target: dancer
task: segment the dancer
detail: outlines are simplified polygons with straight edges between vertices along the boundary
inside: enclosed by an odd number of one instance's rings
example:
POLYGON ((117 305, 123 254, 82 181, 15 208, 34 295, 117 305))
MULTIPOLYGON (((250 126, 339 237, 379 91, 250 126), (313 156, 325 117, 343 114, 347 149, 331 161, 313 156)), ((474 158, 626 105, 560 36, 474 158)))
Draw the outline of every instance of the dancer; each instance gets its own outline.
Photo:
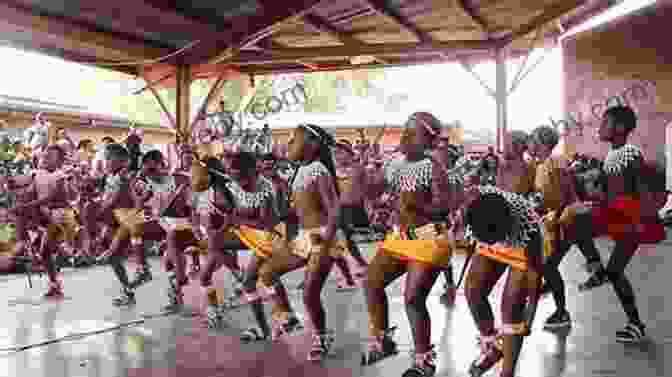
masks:
POLYGON ((184 177, 166 174, 163 155, 157 150, 148 151, 143 157, 141 174, 130 183, 132 196, 136 207, 127 211, 117 211, 117 221, 125 229, 123 234, 129 235, 132 252, 139 256, 141 266, 147 266, 146 256, 143 245, 143 241, 148 240, 158 241, 166 239, 167 243, 167 250, 164 260, 166 270, 170 272, 168 293, 169 303, 163 310, 170 312, 177 312, 181 310, 183 305, 182 287, 188 283, 185 268, 186 262, 181 251, 193 244, 193 237, 189 201, 189 183, 184 177))
POLYGON ((500 377, 513 377, 523 341, 523 337, 529 334, 539 295, 542 265, 542 235, 539 218, 534 211, 533 207, 524 197, 503 191, 492 186, 480 186, 468 190, 465 220, 466 228, 465 237, 477 242, 476 253, 472 258, 466 281, 465 291, 468 304, 480 334, 481 355, 470 365, 469 372, 472 377, 482 376, 503 357, 504 362, 500 373, 500 377), (501 276, 509 269, 501 302, 502 326, 498 333, 494 325, 494 318, 488 296, 501 276), (528 300, 531 308, 526 312, 525 305, 528 300))
POLYGON ((439 217, 445 219, 445 209, 454 210, 458 208, 462 189, 462 181, 460 176, 446 173, 426 155, 441 129, 441 122, 430 113, 418 112, 409 117, 400 144, 401 158, 388 162, 381 173, 377 172, 369 179, 368 195, 377 196, 386 189, 399 194, 396 206, 394 231, 384 241, 369 266, 365 290, 370 321, 370 334, 372 338, 367 354, 363 357, 363 363, 369 365, 397 352, 396 345, 391 336, 393 330, 388 323, 388 308, 385 287, 406 273, 405 305, 413 336, 415 356, 411 368, 404 373, 405 377, 434 376, 436 369, 435 362, 436 354, 431 343, 431 326, 426 301, 430 291, 441 271, 450 261, 453 243, 443 234, 446 227, 430 220, 439 217))
POLYGON ((58 276, 58 270, 53 257, 64 240, 69 245, 73 245, 78 225, 75 213, 69 203, 72 189, 68 183, 67 176, 62 169, 65 161, 65 151, 57 145, 49 145, 45 149, 38 169, 33 176, 22 176, 0 177, 0 183, 7 184, 10 190, 26 187, 34 182, 36 191, 36 200, 25 203, 20 203, 11 210, 17 217, 17 229, 25 230, 25 222, 30 221, 24 217, 26 211, 32 209, 38 209, 32 213, 38 216, 38 220, 46 229, 41 254, 45 264, 49 285, 48 291, 44 294, 46 298, 63 298, 63 286, 58 276))
MULTIPOLYGON (((450 144, 450 137, 440 137, 436 150, 435 159, 445 171, 451 174, 450 170, 454 168, 456 163, 461 156, 461 153, 455 145, 450 144)), ((444 279, 445 277, 444 290, 440 297, 441 302, 445 304, 451 305, 455 303, 457 293, 457 289, 454 278, 454 272, 453 265, 451 262, 443 271, 444 279)), ((445 221, 450 215, 448 212, 443 219, 445 221)))
MULTIPOLYGON (((182 175, 191 181, 194 164, 196 157, 191 147, 187 144, 179 145, 178 152, 179 162, 178 166, 174 168, 171 174, 176 175, 182 175)), ((200 256, 200 248, 196 247, 192 247, 190 253, 192 261, 189 276, 195 276, 201 271, 200 256)), ((201 216, 199 211, 195 210, 192 213, 194 227, 194 236, 199 240, 204 238, 201 225, 201 216)), ((194 192, 192 188, 191 208, 197 209, 202 201, 207 201, 207 191, 194 192)), ((199 167, 199 174, 202 167, 199 167)), ((200 188, 197 184, 196 189, 200 188)))
POLYGON ((304 301, 308 315, 314 330, 313 345, 308 357, 312 361, 322 360, 327 354, 333 341, 332 335, 327 331, 325 314, 320 295, 335 259, 343 255, 347 247, 342 231, 337 233, 338 225, 339 194, 335 179, 336 173, 330 149, 334 143, 333 138, 319 126, 304 124, 296 128, 288 144, 289 148, 288 159, 302 164, 295 172, 291 185, 291 199, 300 227, 298 237, 285 248, 274 251, 271 257, 260 269, 259 273, 262 284, 267 287, 275 286, 276 291, 281 291, 273 297, 273 318, 274 328, 280 332, 293 330, 299 322, 291 313, 286 295, 281 293, 284 288, 280 279, 284 274, 306 266, 304 301))
POLYGON ((547 258, 544 264, 544 273, 545 285, 541 293, 551 291, 556 305, 556 311, 545 321, 544 328, 549 329, 556 329, 571 326, 571 318, 566 306, 565 284, 559 271, 558 267, 573 243, 577 244, 581 252, 587 260, 589 266, 596 265, 601 266, 600 257, 593 240, 590 225, 585 216, 576 216, 575 206, 576 196, 573 177, 568 174, 568 161, 560 156, 551 155, 559 140, 559 135, 556 130, 549 126, 541 126, 532 131, 529 146, 529 151, 532 156, 537 159, 537 168, 535 180, 535 189, 539 197, 539 206, 537 210, 544 216, 543 228, 544 232, 544 252, 547 258), (569 240, 571 232, 560 231, 570 226, 576 230, 569 240))
POLYGON ((221 161, 213 157, 207 160, 208 181, 210 186, 203 197, 194 204, 199 220, 200 231, 195 231, 199 244, 198 248, 207 250, 207 257, 205 266, 200 275, 200 280, 206 300, 206 317, 209 328, 219 328, 223 322, 222 310, 229 308, 235 300, 243 292, 238 292, 238 286, 242 285, 243 274, 237 260, 237 252, 246 248, 231 230, 235 223, 230 222, 230 214, 235 207, 235 198, 229 187, 232 183, 233 177, 224 173, 225 170, 221 161), (225 305, 220 305, 216 290, 212 285, 212 276, 223 265, 227 267, 234 277, 234 281, 236 286, 234 296, 225 298, 225 305))
POLYGON ((165 238, 167 242, 167 250, 164 259, 164 267, 169 273, 169 287, 168 291, 169 303, 164 309, 170 312, 176 312, 181 310, 183 306, 183 296, 182 289, 189 281, 185 271, 186 263, 183 252, 186 248, 194 243, 190 201, 191 187, 190 182, 182 176, 166 174, 164 169, 165 161, 160 151, 156 150, 145 153, 142 159, 142 176, 134 182, 132 192, 136 197, 136 208, 148 207, 151 214, 147 221, 142 222, 140 227, 141 233, 131 234, 131 240, 136 248, 142 247, 142 239, 160 240, 165 238))
MULTIPOLYGON (((352 149, 346 144, 338 143, 334 151, 335 161, 337 165, 337 180, 339 185, 340 197, 340 226, 346 237, 349 250, 358 267, 355 277, 362 278, 366 276, 365 272, 368 265, 357 245, 352 239, 356 228, 369 228, 368 216, 364 206, 365 192, 365 186, 363 183, 366 178, 366 171, 363 169, 366 164, 366 159, 357 159, 352 149)), ((345 270, 348 266, 346 262, 341 269, 344 273, 347 285, 343 288, 354 285, 349 270, 345 270)))
POLYGON ((639 148, 627 143, 628 137, 637 125, 637 119, 633 110, 625 106, 616 106, 605 111, 598 135, 601 141, 609 143, 611 148, 605 159, 603 167, 606 179, 606 194, 601 202, 592 208, 592 221, 595 234, 608 234, 616 243, 604 273, 611 283, 627 317, 628 321, 624 329, 616 333, 617 341, 629 343, 641 341, 645 336, 645 326, 641 320, 637 306, 633 289, 629 280, 625 275, 625 270, 642 241, 643 235, 647 234, 647 228, 660 226, 643 222, 640 195, 640 177, 644 163, 643 155, 639 148))
POLYGON ((534 191, 534 187, 536 172, 536 165, 525 161, 525 153, 528 149, 529 139, 529 135, 522 131, 510 131, 505 136, 505 152, 497 173, 496 186, 504 191, 518 194, 526 197, 534 191))
MULTIPOLYGON (((278 224, 279 217, 273 184, 265 178, 257 175, 255 155, 244 150, 231 158, 231 175, 233 179, 225 184, 229 198, 228 208, 221 210, 221 200, 215 200, 213 204, 218 211, 221 220, 210 242, 218 245, 217 249, 211 249, 210 256, 222 258, 219 264, 226 263, 223 259, 230 256, 226 249, 240 249, 249 248, 253 253, 245 269, 243 281, 245 300, 250 305, 259 329, 251 328, 244 331, 241 336, 241 341, 248 342, 266 340, 273 336, 265 315, 261 301, 266 292, 257 291, 257 282, 260 268, 266 263, 271 256, 274 248, 282 248, 286 240, 283 227, 278 224)), ((212 327, 223 320, 212 312, 213 306, 210 300, 209 307, 209 322, 212 327)), ((203 275, 211 275, 214 258, 209 261, 203 275)), ((202 284, 209 283, 204 276, 202 284)), ((235 262, 233 257, 228 263, 235 262)), ((287 294, 282 290, 280 294, 287 294)))
MULTIPOLYGON (((129 226, 127 219, 132 218, 132 214, 137 213, 131 189, 131 183, 134 178, 128 171, 130 155, 126 148, 119 144, 109 144, 106 148, 104 168, 106 173, 101 203, 92 209, 95 211, 94 216, 88 215, 88 222, 99 222, 109 229, 115 230, 108 250, 103 254, 103 258, 108 257, 110 265, 121 286, 121 295, 113 299, 113 305, 118 306, 127 306, 135 304, 135 290, 144 284, 152 280, 151 270, 147 261, 144 257, 144 250, 138 246, 130 248, 140 262, 134 280, 130 281, 124 264, 122 251, 128 247, 133 228, 129 226)), ((91 228, 94 224, 88 224, 87 229, 91 228)))

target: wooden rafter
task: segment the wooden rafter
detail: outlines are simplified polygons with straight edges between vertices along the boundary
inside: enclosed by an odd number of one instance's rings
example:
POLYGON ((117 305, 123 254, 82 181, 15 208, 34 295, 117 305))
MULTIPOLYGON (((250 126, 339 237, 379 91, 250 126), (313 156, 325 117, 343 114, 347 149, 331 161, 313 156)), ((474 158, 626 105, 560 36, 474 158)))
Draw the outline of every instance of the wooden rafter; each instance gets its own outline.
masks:
POLYGON ((364 44, 363 42, 356 38, 341 31, 337 28, 332 25, 328 23, 328 21, 314 14, 309 13, 302 17, 303 22, 310 26, 314 28, 318 31, 327 34, 336 39, 340 42, 345 45, 356 46, 360 46, 364 44))
POLYGON ((0 5, 0 33, 7 35, 18 34, 30 35, 31 43, 39 47, 63 49, 69 51, 91 51, 95 58, 102 62, 143 60, 156 58, 172 53, 169 49, 150 47, 142 43, 126 40, 55 17, 36 15, 29 10, 21 7, 9 5, 3 2, 0 5))
POLYGON ((501 42, 504 45, 508 45, 513 41, 528 34, 538 28, 543 26, 548 23, 577 8, 585 4, 588 0, 572 0, 570 1, 559 1, 554 5, 546 8, 543 13, 532 19, 531 21, 517 29, 508 36, 502 39, 501 42))
POLYGON ((176 120, 168 108, 155 87, 145 75, 140 75, 147 84, 147 87, 150 91, 154 97, 164 114, 168 119, 171 124, 171 126, 176 132, 179 131, 176 120))
POLYGON ((463 11, 488 35, 490 35, 492 31, 487 22, 481 15, 478 10, 473 4, 471 0, 459 0, 459 4, 463 11))
POLYGON ((288 0, 281 1, 273 0, 266 0, 263 5, 264 10, 258 15, 250 17, 246 20, 240 20, 236 23, 237 27, 232 40, 228 41, 228 47, 214 57, 208 60, 208 63, 218 63, 231 58, 240 52, 244 48, 252 45, 276 32, 282 27, 291 22, 298 20, 305 14, 311 11, 324 0, 296 0, 292 1, 288 0))
MULTIPOLYGON (((362 64, 357 66, 358 69, 369 69, 387 67, 404 67, 434 63, 439 63, 454 62, 462 60, 466 57, 474 57, 473 53, 468 53, 463 52, 456 53, 423 57, 419 59, 390 59, 387 64, 373 63, 362 64)), ((278 73, 299 73, 306 72, 306 69, 299 65, 280 67, 274 62, 267 65, 250 65, 237 67, 241 73, 259 75, 278 73)), ((353 66, 347 61, 332 61, 328 62, 321 62, 319 67, 316 71, 323 72, 352 70, 353 66)), ((482 59, 485 59, 491 55, 490 51, 482 54, 482 59)))
MULTIPOLYGON (((338 40, 343 44, 347 46, 360 47, 367 45, 364 42, 340 30, 336 27, 332 25, 326 20, 314 14, 310 13, 303 17, 304 22, 319 31, 325 33, 338 40)), ((379 62, 385 64, 386 61, 378 57, 373 57, 379 62)))
MULTIPOLYGON (((258 41, 256 46, 261 50, 266 52, 268 51, 281 50, 287 47, 280 43, 276 42, 270 38, 258 41)), ((306 62, 301 60, 297 60, 296 63, 300 64, 307 68, 311 70, 319 70, 319 65, 314 63, 306 62)))
POLYGON ((367 55, 378 56, 436 55, 448 53, 458 50, 465 53, 472 51, 490 51, 493 46, 493 42, 483 41, 440 41, 422 44, 413 43, 371 44, 357 47, 343 46, 297 48, 287 48, 280 50, 266 50, 264 54, 243 51, 237 57, 222 61, 229 64, 256 64, 279 63, 294 63, 299 60, 315 62, 339 59, 346 59, 353 56, 367 55))
POLYGON ((208 108, 215 100, 221 92, 227 80, 231 73, 227 71, 220 74, 210 89, 206 97, 203 101, 196 115, 191 124, 190 128, 193 129, 198 121, 203 118, 206 113, 208 108))
POLYGON ((172 71, 167 74, 164 75, 158 79, 147 84, 143 87, 137 90, 132 93, 133 95, 137 95, 141 94, 145 91, 151 87, 156 86, 165 81, 175 76, 176 75, 176 71, 172 71))
POLYGON ((424 43, 431 41, 432 39, 431 35, 428 33, 419 29, 415 24, 410 21, 403 15, 388 4, 387 0, 364 0, 369 6, 379 14, 385 17, 398 25, 403 29, 411 33, 417 38, 419 42, 424 43))

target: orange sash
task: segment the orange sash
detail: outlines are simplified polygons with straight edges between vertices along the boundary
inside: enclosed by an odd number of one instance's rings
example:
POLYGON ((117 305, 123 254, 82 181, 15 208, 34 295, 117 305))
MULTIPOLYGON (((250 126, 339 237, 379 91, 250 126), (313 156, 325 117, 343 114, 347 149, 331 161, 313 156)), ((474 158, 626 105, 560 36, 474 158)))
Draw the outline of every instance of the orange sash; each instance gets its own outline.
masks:
MULTIPOLYGON (((270 258, 273 252, 274 247, 277 247, 278 242, 283 242, 285 238, 272 232, 255 229, 244 225, 241 225, 233 229, 233 233, 238 237, 240 241, 259 257, 266 258, 270 258)), ((285 235, 285 228, 284 224, 279 224, 275 229, 281 234, 285 235)))
POLYGON ((528 260, 525 248, 516 248, 500 244, 491 245, 479 242, 477 246, 477 253, 501 263, 509 265, 513 268, 523 271, 528 271, 528 260))
POLYGON ((415 239, 410 239, 403 230, 399 229, 387 235, 386 239, 380 244, 380 250, 393 255, 399 259, 416 261, 436 265, 447 265, 451 259, 454 247, 454 243, 447 239, 442 233, 443 229, 438 230, 434 224, 429 224, 415 229, 415 239))

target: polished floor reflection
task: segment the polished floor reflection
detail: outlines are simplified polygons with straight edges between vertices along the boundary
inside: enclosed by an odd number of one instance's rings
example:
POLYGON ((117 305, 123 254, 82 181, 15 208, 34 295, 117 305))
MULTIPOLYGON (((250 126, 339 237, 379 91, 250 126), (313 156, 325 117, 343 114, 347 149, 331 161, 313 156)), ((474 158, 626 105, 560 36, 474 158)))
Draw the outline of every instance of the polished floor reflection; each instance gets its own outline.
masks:
MULTIPOLYGON (((165 302, 166 276, 159 273, 159 263, 154 261, 155 280, 138 291, 138 305, 130 310, 112 307, 110 300, 119 290, 108 268, 99 268, 65 271, 65 286, 68 300, 58 303, 45 303, 38 298, 44 290, 44 281, 36 282, 34 289, 29 289, 23 276, 3 277, 5 306, 0 315, 0 377, 75 377, 170 376, 207 377, 230 376, 276 377, 317 376, 325 377, 376 376, 399 376, 409 364, 412 345, 401 294, 403 279, 388 289, 392 323, 400 327, 396 335, 402 351, 399 355, 367 368, 359 367, 360 351, 366 336, 367 315, 361 290, 350 292, 336 292, 334 280, 328 284, 324 294, 329 324, 338 333, 333 357, 319 366, 305 361, 310 339, 303 333, 274 344, 241 345, 236 335, 251 324, 251 314, 244 308, 229 312, 229 327, 216 332, 205 330, 201 318, 193 316, 156 316, 165 302)), ((662 244, 641 250, 629 269, 651 340, 639 346, 624 346, 615 342, 614 333, 624 325, 625 318, 612 290, 607 286, 582 294, 577 293, 576 285, 585 278, 578 253, 572 253, 562 267, 568 282, 568 304, 574 320, 571 331, 552 333, 541 330, 541 324, 554 308, 551 300, 545 300, 540 307, 533 335, 527 338, 518 372, 519 376, 632 376, 643 377, 672 375, 672 365, 664 358, 672 356, 672 308, 668 301, 672 296, 670 288, 672 265, 671 245, 662 244)), ((432 316, 433 339, 439 354, 439 376, 466 376, 467 366, 477 353, 475 327, 462 296, 453 308, 447 308, 438 301, 443 281, 439 280, 428 303, 432 316)), ((200 288, 193 282, 187 291, 188 304, 197 312, 201 304, 200 288)), ((292 290, 293 301, 300 314, 304 315, 300 291, 292 290)), ((288 275, 288 286, 295 287, 303 276, 298 272, 288 275)), ((606 258, 611 245, 607 242, 599 242, 606 258)), ((228 276, 222 272, 218 277, 220 285, 226 285, 228 276)), ((457 271, 464 260, 458 259, 457 271)))

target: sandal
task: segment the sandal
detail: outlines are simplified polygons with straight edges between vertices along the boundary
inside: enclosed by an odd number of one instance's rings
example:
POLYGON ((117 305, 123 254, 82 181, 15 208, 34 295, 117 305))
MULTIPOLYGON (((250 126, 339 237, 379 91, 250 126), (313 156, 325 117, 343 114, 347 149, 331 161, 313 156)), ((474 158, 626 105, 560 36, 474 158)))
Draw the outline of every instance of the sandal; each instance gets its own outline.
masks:
POLYGON ((477 359, 472 362, 468 372, 470 377, 480 377, 487 372, 503 358, 503 352, 500 350, 499 339, 495 334, 490 336, 480 336, 479 339, 480 340, 479 345, 481 349, 481 352, 477 359))
POLYGON ((392 338, 392 336, 397 327, 395 326, 384 331, 378 336, 371 338, 368 345, 368 349, 366 353, 362 354, 361 365, 366 366, 371 365, 389 357, 396 355, 399 353, 396 342, 392 338))
POLYGON ((327 357, 330 353, 331 347, 335 341, 333 333, 328 331, 324 333, 317 333, 313 335, 313 340, 310 352, 309 350, 308 360, 313 362, 317 362, 321 361, 327 357))
POLYGON ((291 316, 285 320, 272 320, 272 333, 271 337, 273 341, 277 341, 281 337, 284 335, 293 333, 294 332, 303 329, 303 327, 299 320, 295 316, 291 316))
POLYGON ((208 305, 206 312, 206 322, 208 329, 212 329, 212 330, 221 328, 223 324, 223 318, 218 307, 215 305, 208 305))
POLYGON ((250 343, 255 342, 264 341, 268 339, 268 336, 262 334, 255 328, 250 328, 244 331, 243 331, 240 337, 241 342, 246 343, 250 343))
POLYGON ((114 306, 119 307, 125 307, 135 305, 136 303, 135 295, 133 291, 127 288, 122 288, 120 297, 113 298, 112 302, 114 306))
POLYGON ((436 371, 436 361, 437 355, 435 351, 432 349, 425 353, 416 353, 414 356, 414 361, 412 366, 402 374, 402 377, 431 377, 435 375, 436 371))

